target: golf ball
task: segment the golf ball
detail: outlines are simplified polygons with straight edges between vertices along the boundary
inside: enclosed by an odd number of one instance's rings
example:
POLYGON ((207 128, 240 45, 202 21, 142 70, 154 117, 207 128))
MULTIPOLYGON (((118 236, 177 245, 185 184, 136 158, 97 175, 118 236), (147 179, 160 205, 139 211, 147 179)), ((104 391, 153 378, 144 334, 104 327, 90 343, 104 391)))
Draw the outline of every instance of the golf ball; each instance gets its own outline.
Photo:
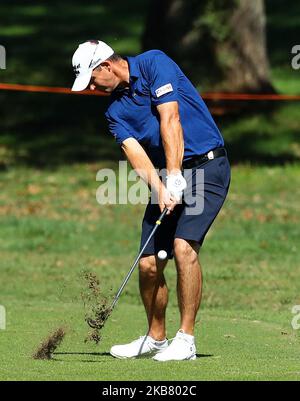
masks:
POLYGON ((160 250, 157 255, 160 260, 163 260, 167 258, 167 252, 164 250, 160 250))

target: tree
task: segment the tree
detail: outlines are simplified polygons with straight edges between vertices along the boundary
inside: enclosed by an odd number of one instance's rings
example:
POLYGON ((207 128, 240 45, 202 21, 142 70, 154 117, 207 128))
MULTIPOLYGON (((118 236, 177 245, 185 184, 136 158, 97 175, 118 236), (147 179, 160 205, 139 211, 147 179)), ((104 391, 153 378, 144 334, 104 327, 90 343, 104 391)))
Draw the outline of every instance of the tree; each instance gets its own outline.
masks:
POLYGON ((171 56, 183 69, 193 81, 197 85, 205 86, 214 89, 230 91, 274 92, 270 79, 266 43, 264 0, 151 0, 143 41, 144 50, 159 48, 171 56))

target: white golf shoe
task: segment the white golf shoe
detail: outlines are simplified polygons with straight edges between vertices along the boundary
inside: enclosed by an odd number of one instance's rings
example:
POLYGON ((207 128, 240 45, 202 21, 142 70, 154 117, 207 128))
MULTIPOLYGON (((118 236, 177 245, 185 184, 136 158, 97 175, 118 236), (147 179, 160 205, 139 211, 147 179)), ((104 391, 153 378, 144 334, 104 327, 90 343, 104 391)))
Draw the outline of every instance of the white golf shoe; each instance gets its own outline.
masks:
POLYGON ((156 354, 153 359, 157 361, 169 361, 176 360, 174 361, 189 360, 196 360, 196 348, 194 342, 194 337, 190 335, 186 334, 181 330, 179 330, 176 335, 171 344, 164 350, 156 354))
POLYGON ((142 336, 132 342, 128 344, 120 345, 116 345, 111 348, 110 353, 113 356, 120 359, 135 358, 143 355, 152 354, 165 350, 168 346, 168 340, 166 339, 162 341, 157 341, 151 337, 146 335, 147 336, 142 336))

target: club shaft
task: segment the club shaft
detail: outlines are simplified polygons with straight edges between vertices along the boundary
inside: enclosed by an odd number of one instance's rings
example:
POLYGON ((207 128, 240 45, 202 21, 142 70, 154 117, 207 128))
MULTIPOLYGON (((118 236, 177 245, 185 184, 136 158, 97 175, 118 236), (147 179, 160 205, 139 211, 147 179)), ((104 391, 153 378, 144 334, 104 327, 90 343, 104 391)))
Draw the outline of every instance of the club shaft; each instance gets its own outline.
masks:
POLYGON ((123 290, 132 274, 142 255, 148 244, 154 235, 155 233, 169 209, 165 208, 156 222, 156 223, 149 236, 135 260, 118 291, 114 298, 114 299, 111 305, 111 310, 113 309, 119 298, 123 290))

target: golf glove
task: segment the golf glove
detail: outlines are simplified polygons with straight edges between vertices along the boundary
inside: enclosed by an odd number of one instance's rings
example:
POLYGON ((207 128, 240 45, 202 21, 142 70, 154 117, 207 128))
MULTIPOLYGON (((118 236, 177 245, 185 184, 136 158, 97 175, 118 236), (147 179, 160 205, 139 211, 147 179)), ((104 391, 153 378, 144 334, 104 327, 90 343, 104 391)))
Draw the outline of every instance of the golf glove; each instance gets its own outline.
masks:
POLYGON ((174 196, 177 202, 181 201, 183 195, 183 191, 186 189, 187 185, 185 178, 183 177, 181 173, 176 173, 178 174, 171 174, 166 177, 166 187, 170 193, 174 196))

